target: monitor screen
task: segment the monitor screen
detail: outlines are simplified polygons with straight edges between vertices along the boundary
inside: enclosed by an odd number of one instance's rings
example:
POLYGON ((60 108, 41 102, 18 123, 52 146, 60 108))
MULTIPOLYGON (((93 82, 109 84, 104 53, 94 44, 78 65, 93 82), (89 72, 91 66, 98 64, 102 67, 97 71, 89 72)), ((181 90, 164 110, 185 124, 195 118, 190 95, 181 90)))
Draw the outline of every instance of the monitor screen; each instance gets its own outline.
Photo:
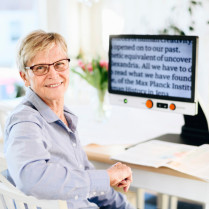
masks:
POLYGON ((194 36, 181 36, 159 35, 111 35, 109 41, 109 84, 108 89, 110 94, 111 104, 128 105, 136 107, 180 113, 188 115, 193 115, 197 114, 196 77, 197 67, 197 51, 198 37, 194 36))

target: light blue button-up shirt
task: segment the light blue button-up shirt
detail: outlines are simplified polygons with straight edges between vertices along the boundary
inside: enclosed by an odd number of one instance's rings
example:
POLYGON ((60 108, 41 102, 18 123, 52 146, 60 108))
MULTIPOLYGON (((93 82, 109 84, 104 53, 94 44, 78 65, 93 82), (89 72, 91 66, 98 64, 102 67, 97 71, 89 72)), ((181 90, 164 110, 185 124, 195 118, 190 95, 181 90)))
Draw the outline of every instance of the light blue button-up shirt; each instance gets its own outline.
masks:
POLYGON ((21 104, 14 110, 7 120, 5 132, 5 145, 4 149, 8 167, 9 174, 17 187, 22 191, 28 195, 32 195, 44 199, 56 199, 67 200, 69 209, 80 208, 97 208, 97 206, 103 208, 124 209, 131 208, 123 195, 113 190, 110 186, 109 177, 106 170, 95 170, 93 166, 88 160, 86 155, 81 146, 76 129, 77 117, 64 106, 64 113, 70 127, 67 127, 49 107, 29 88, 27 93, 21 104))

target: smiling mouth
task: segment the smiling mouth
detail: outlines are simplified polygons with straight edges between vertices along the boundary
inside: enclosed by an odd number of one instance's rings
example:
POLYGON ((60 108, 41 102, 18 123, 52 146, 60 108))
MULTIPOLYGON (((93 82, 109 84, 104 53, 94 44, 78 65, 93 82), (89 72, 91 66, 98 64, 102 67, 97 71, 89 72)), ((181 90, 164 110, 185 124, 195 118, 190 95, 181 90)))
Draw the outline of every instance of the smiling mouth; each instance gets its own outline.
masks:
POLYGON ((45 85, 45 87, 54 88, 59 86, 64 83, 63 82, 55 84, 45 85))

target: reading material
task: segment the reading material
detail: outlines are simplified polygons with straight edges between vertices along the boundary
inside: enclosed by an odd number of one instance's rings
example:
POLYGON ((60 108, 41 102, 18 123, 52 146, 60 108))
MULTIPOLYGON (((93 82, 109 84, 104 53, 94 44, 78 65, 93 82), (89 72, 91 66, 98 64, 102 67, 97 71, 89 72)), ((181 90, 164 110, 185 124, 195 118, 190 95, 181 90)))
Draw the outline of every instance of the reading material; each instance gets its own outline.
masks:
POLYGON ((198 177, 205 180, 209 181, 209 144, 205 144, 198 147, 198 146, 187 145, 161 141, 157 140, 152 140, 139 144, 115 156, 111 156, 112 159, 134 164, 154 167, 156 168, 164 166, 184 173, 198 177))

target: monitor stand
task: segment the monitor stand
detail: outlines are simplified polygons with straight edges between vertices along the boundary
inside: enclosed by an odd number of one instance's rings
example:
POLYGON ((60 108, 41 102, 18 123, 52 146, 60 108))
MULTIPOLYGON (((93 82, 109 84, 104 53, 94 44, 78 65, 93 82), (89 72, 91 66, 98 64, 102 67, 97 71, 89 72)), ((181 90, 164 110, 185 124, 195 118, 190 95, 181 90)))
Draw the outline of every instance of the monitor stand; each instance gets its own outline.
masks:
POLYGON ((204 113, 199 102, 198 103, 198 114, 194 116, 184 115, 185 124, 182 127, 181 134, 167 134, 154 138, 154 139, 176 143, 180 143, 185 144, 198 146, 204 144, 209 144, 209 136, 208 123, 204 113))

